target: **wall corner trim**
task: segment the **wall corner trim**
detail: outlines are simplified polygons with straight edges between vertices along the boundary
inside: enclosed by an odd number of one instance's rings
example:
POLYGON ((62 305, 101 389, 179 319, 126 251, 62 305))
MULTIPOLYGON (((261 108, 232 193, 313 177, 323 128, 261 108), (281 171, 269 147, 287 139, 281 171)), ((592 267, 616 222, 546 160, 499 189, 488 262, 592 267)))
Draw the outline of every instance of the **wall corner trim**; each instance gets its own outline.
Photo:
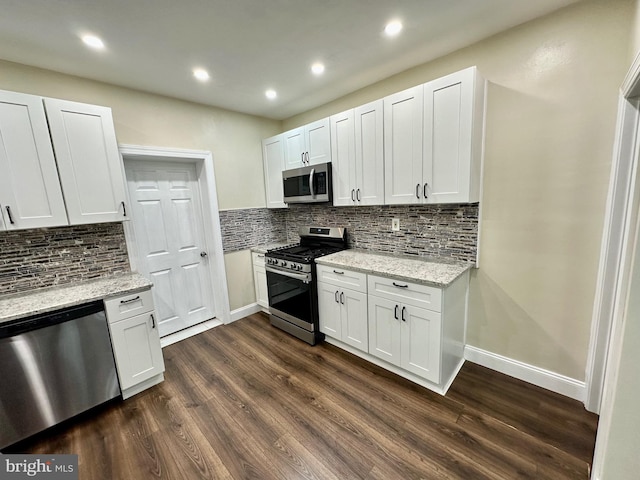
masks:
POLYGON ((466 345, 464 353, 465 360, 469 361, 521 380, 577 400, 583 402, 585 398, 585 383, 566 376, 487 351, 470 345, 466 345))

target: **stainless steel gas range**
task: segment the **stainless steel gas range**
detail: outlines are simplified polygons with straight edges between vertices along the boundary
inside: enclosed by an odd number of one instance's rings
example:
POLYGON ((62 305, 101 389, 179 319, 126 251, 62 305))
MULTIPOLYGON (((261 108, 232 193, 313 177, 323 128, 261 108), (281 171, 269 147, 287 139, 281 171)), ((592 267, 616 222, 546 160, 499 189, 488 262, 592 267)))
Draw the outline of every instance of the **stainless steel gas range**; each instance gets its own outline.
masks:
POLYGON ((309 226, 299 228, 300 242, 301 243, 267 251, 266 256, 266 270, 271 324, 312 345, 322 340, 324 336, 319 330, 315 259, 347 248, 345 228, 309 226))

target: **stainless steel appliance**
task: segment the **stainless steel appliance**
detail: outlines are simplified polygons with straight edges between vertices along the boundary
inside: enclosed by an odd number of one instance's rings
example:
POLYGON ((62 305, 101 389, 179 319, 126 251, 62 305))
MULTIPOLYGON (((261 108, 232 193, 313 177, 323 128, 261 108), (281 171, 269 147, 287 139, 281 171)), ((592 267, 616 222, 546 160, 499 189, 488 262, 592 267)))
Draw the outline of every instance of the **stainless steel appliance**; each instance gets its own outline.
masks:
POLYGON ((284 203, 317 203, 328 202, 332 201, 331 163, 326 163, 282 171, 283 183, 284 203))
POLYGON ((120 391, 107 323, 102 300, 91 303, 0 324, 0 426, 0 448, 4 448, 62 421, 120 395, 120 391))
POLYGON ((266 253, 266 272, 271 324, 312 345, 323 339, 323 334, 319 331, 315 258, 342 250, 347 248, 345 228, 312 227, 301 227, 299 230, 300 244, 271 250, 266 253))

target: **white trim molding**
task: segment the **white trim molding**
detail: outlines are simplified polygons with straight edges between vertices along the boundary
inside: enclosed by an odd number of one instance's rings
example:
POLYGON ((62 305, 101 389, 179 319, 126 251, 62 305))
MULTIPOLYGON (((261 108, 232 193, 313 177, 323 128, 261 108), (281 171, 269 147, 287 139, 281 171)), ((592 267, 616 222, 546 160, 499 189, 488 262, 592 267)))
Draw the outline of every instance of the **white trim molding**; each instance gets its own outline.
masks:
MULTIPOLYGON (((209 254, 209 267, 212 283, 216 317, 224 324, 231 322, 228 288, 224 259, 216 186, 212 152, 195 150, 121 144, 119 149, 123 164, 127 160, 144 160, 186 162, 195 164, 199 182, 201 182, 201 191, 203 214, 205 221, 205 238, 209 254)), ((132 270, 137 272, 139 260, 137 256, 135 245, 135 231, 130 222, 125 222, 125 236, 132 270)))
POLYGON ((473 346, 465 345, 464 358, 469 361, 532 384, 579 401, 584 401, 585 391, 585 383, 572 378, 494 353, 473 346))
POLYGON ((257 303, 253 303, 231 311, 230 318, 230 322, 233 322, 255 313, 263 311, 263 308, 257 303))

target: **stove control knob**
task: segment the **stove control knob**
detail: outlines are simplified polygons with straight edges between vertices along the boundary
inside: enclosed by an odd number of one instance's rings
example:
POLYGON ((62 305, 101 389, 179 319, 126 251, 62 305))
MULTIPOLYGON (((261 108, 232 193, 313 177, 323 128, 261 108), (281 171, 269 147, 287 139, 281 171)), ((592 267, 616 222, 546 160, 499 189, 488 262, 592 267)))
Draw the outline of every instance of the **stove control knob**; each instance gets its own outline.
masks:
POLYGON ((286 267, 287 266, 287 262, 285 261, 281 261, 280 264, 282 267, 286 267))
POLYGON ((302 269, 302 265, 297 265, 297 270, 301 271, 302 269))

